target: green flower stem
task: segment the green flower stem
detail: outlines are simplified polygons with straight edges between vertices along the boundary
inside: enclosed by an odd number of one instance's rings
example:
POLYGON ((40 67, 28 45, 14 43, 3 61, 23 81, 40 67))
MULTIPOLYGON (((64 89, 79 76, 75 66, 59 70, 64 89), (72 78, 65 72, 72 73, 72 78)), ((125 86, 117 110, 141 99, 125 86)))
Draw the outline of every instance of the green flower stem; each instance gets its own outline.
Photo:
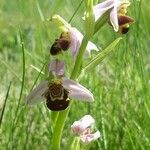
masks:
MULTIPOLYGON (((62 133, 64 127, 65 121, 67 117, 73 101, 70 101, 70 105, 69 106, 66 110, 59 112, 59 115, 58 115, 54 130, 53 134, 52 143, 52 150, 60 150, 60 144, 62 133)), ((82 61, 82 58, 87 45, 89 40, 90 39, 85 36, 82 41, 79 51, 78 55, 77 56, 74 68, 71 75, 71 79, 75 79, 77 78, 79 74, 82 61)))
POLYGON ((59 112, 55 126, 53 134, 52 143, 52 150, 60 150, 60 144, 62 133, 64 126, 65 121, 67 117, 72 104, 72 101, 70 101, 70 105, 66 110, 59 112))
MULTIPOLYGON (((88 16, 86 18, 86 33, 84 37, 83 38, 78 54, 76 58, 75 64, 70 78, 74 80, 78 77, 81 71, 81 69, 82 59, 90 37, 92 37, 94 30, 94 20, 92 7, 93 5, 93 0, 88 0, 86 3, 87 8, 87 12, 88 16), (91 31, 88 30, 90 29, 91 31)), ((70 110, 71 106, 73 102, 74 101, 70 101, 70 105, 69 106, 66 110, 59 112, 55 126, 53 134, 52 145, 52 150, 60 150, 60 145, 62 134, 62 133, 66 119, 70 110)))
POLYGON ((51 115, 51 120, 53 129, 54 129, 56 121, 57 121, 57 118, 59 114, 59 112, 54 112, 56 111, 53 112, 52 110, 51 115))
POLYGON ((85 3, 86 10, 85 17, 85 26, 86 36, 90 36, 89 37, 93 36, 95 24, 95 19, 93 11, 93 0, 86 0, 85 3))
POLYGON ((77 78, 80 71, 81 64, 82 62, 82 58, 84 53, 89 40, 89 38, 85 36, 82 41, 79 51, 78 55, 77 56, 74 68, 71 75, 71 79, 73 79, 73 80, 77 78))

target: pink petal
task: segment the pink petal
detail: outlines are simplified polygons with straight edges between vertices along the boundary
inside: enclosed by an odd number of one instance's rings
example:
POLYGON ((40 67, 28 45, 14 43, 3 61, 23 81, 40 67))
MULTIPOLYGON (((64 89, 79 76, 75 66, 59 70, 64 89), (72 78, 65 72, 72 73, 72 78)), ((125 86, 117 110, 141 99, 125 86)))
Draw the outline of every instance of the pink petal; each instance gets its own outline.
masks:
POLYGON ((87 144, 98 139, 100 136, 100 132, 98 131, 92 134, 84 134, 80 136, 81 141, 86 144, 87 144))
POLYGON ((76 56, 78 52, 80 46, 83 38, 83 36, 76 28, 72 27, 69 29, 71 43, 70 46, 71 51, 73 56, 76 56))
POLYGON ((62 78, 62 83, 63 87, 69 91, 68 97, 73 98, 71 99, 79 100, 83 101, 92 102, 94 101, 93 94, 87 89, 78 83, 70 79, 64 78, 62 78))
POLYGON ((84 56, 86 57, 90 57, 91 53, 92 50, 99 51, 96 45, 93 43, 89 41, 87 45, 86 50, 84 56))
POLYGON ((98 4, 95 6, 94 5, 94 9, 92 10, 94 10, 95 20, 96 21, 107 11, 112 8, 113 8, 114 4, 114 0, 107 0, 103 2, 98 4))
POLYGON ((39 102, 42 102, 44 98, 44 95, 43 95, 48 88, 48 81, 43 81, 43 82, 39 84, 36 88, 32 90, 26 98, 26 101, 28 105, 33 105, 39 102))
MULTIPOLYGON (((73 58, 74 57, 77 55, 82 41, 83 40, 83 36, 76 28, 72 27, 70 28, 69 29, 69 33, 71 42, 70 47, 73 58)), ((84 57, 85 55, 85 57, 90 56, 91 50, 98 50, 98 49, 95 44, 89 41, 85 51, 84 57)))
POLYGON ((92 119, 94 118, 89 115, 86 115, 79 120, 80 121, 75 121, 71 126, 72 131, 76 134, 80 135, 81 134, 89 127, 93 124, 95 123, 94 119, 92 119))
POLYGON ((49 63, 49 71, 53 73, 53 74, 57 76, 61 76, 64 75, 65 67, 65 66, 64 62, 57 59, 55 60, 53 60, 53 61, 49 63))
POLYGON ((118 33, 119 27, 118 20, 117 9, 118 8, 114 7, 111 12, 110 15, 110 21, 116 33, 117 31, 118 33))

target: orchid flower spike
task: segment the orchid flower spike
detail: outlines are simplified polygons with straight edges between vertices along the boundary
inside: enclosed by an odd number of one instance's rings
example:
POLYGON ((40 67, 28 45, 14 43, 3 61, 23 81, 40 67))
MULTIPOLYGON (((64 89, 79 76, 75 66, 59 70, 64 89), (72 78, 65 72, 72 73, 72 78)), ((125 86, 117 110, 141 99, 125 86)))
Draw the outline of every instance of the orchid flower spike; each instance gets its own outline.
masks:
POLYGON ((53 111, 60 111, 66 109, 69 105, 70 99, 80 100, 83 101, 92 102, 94 101, 93 94, 87 89, 78 83, 72 80, 65 77, 61 77, 60 79, 60 76, 64 75, 64 62, 57 60, 55 60, 51 62, 49 66, 49 71, 51 71, 57 78, 50 81, 46 80, 40 83, 36 88, 32 90, 26 98, 26 101, 28 105, 33 105, 39 102, 46 101, 46 104, 49 109, 53 111))
POLYGON ((71 126, 71 128, 73 132, 74 133, 80 137, 80 139, 82 142, 87 144, 93 141, 94 141, 100 137, 100 133, 101 132, 97 131, 94 133, 92 133, 92 125, 94 125, 95 121, 93 117, 89 115, 86 115, 79 120, 80 121, 75 121, 71 126))
MULTIPOLYGON (((81 43, 83 39, 83 35, 74 27, 70 27, 72 26, 66 22, 63 18, 58 15, 54 15, 52 18, 52 22, 53 22, 59 25, 59 26, 62 30, 63 31, 59 38, 55 40, 55 41, 51 47, 50 50, 50 54, 52 55, 56 55, 62 52, 62 51, 66 51, 66 50, 70 49, 73 56, 75 57, 78 53, 81 43), (60 23, 61 22, 63 23, 60 23)), ((95 50, 98 51, 98 50, 97 46, 93 43, 89 41, 86 48, 85 55, 86 56, 90 56, 91 50, 95 50)))
POLYGON ((110 12, 109 19, 110 17, 110 23, 113 27, 115 32, 116 32, 120 31, 123 34, 127 33, 129 29, 129 24, 133 23, 134 21, 131 17, 127 16, 126 17, 127 9, 127 8, 130 4, 131 3, 127 0, 107 0, 103 2, 98 4, 95 7, 94 5, 94 9, 95 21, 96 21, 102 17, 106 12, 110 12))

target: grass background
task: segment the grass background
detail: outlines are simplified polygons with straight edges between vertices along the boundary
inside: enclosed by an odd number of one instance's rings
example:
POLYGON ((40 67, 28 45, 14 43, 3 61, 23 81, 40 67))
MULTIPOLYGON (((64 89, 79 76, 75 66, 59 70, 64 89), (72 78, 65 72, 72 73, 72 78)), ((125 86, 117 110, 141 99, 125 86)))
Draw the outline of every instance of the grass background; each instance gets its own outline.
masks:
MULTIPOLYGON (((77 0, 43 0, 28 0, 24 1, 20 0, 0 0, 0 75, 0 109, 3 116, 0 131, 0 149, 15 149, 19 150, 24 149, 50 149, 51 143, 52 131, 50 111, 46 107, 44 103, 37 104, 33 107, 26 107, 24 103, 24 99, 35 83, 38 84, 45 77, 42 73, 37 81, 39 73, 49 53, 49 49, 54 40, 58 37, 58 31, 51 23, 42 21, 56 13, 62 16, 68 21, 71 17, 81 1, 77 0), (20 40, 19 28, 21 32, 23 41, 20 40)), ((149 51, 150 39, 150 29, 149 25, 150 21, 149 10, 150 0, 132 0, 128 14, 134 18, 135 22, 130 28, 129 32, 116 48, 115 52, 110 55, 96 68, 84 75, 80 82, 92 91, 95 97, 95 102, 90 104, 79 102, 75 102, 68 117, 63 135, 62 145, 62 149, 66 149, 65 146, 72 141, 73 137, 70 131, 70 125, 81 117, 86 114, 91 114, 96 120, 96 126, 101 132, 102 138, 96 141, 90 148, 91 150, 108 149, 150 149, 150 102, 149 87, 150 65, 149 61, 150 55, 149 51)), ((114 33, 112 29, 109 25, 105 25, 102 30, 97 33, 91 40, 103 49, 117 37, 122 35, 114 33)), ((81 17, 84 11, 83 3, 80 8, 72 20, 71 24, 84 32, 84 26, 81 17)), ((70 59, 66 56, 65 61, 71 64, 70 59)), ((68 75, 70 69, 68 64, 68 75)))

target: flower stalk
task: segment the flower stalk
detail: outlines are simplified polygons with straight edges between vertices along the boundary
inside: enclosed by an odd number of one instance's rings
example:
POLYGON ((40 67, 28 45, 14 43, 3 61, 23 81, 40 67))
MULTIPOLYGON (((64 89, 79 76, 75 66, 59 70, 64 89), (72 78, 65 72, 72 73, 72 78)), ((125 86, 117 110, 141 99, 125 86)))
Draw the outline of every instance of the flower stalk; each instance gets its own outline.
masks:
POLYGON ((93 9, 93 0, 88 0, 86 1, 85 2, 86 9, 85 18, 85 24, 86 36, 90 38, 91 37, 93 36, 95 23, 95 19, 93 9))
MULTIPOLYGON (((72 103, 72 101, 71 101, 69 106, 66 110, 59 112, 59 115, 58 115, 54 130, 53 134, 52 145, 52 150, 60 150, 60 145, 62 134, 63 129, 64 127, 65 121, 67 117, 71 107, 72 103)), ((91 34, 94 34, 92 33, 85 33, 85 37, 84 35, 82 42, 80 46, 78 55, 77 55, 74 67, 70 78, 74 80, 77 79, 77 78, 80 73, 80 69, 82 61, 83 55, 87 46, 88 42, 90 39, 91 34)), ((88 26, 90 30, 90 25, 91 25, 91 28, 94 28, 93 22, 92 23, 90 21, 86 22, 90 24, 89 26, 88 26)), ((92 16, 94 15, 89 15, 89 17, 87 19, 93 21, 93 19, 89 18, 90 17, 94 17, 92 16)), ((89 5, 89 1, 91 0, 88 0, 87 2, 89 5)), ((93 8, 88 5, 89 7, 91 8, 93 8)), ((93 4, 93 3, 94 2, 90 3, 93 4)), ((89 9, 90 11, 92 10, 90 9, 89 9)), ((88 32, 88 30, 85 31, 88 32)), ((91 14, 91 12, 89 13, 91 14)), ((88 10, 87 11, 88 13, 88 10)))
POLYGON ((73 70, 71 75, 71 79, 75 80, 77 78, 80 71, 81 64, 82 62, 82 58, 85 51, 85 49, 88 43, 89 39, 89 37, 88 39, 85 35, 84 37, 80 47, 79 52, 77 56, 73 70))
MULTIPOLYGON (((55 126, 53 134, 52 143, 52 150, 60 150, 60 143, 62 135, 62 132, 64 127, 65 121, 67 117, 70 110, 71 106, 73 102, 74 101, 70 101, 70 105, 69 106, 66 110, 59 112, 55 126)), ((75 79, 77 78, 79 73, 82 60, 82 59, 84 52, 89 40, 88 38, 84 37, 80 47, 79 52, 77 56, 74 68, 71 75, 71 79, 75 79)))
POLYGON ((71 107, 72 102, 71 100, 70 105, 66 110, 59 112, 56 123, 55 122, 55 126, 52 139, 52 150, 60 150, 60 143, 62 135, 62 133, 64 126, 65 121, 68 115, 69 111, 71 107))

